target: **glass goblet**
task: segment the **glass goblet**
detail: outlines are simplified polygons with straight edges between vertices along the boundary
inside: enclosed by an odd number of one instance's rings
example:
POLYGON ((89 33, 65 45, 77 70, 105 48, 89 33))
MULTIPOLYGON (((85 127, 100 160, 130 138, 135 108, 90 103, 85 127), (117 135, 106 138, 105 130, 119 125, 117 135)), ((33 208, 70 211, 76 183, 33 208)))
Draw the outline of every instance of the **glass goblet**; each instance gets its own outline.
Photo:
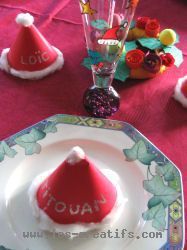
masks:
POLYGON ((88 53, 90 60, 94 84, 85 91, 83 98, 83 104, 88 113, 92 115, 92 116, 104 118, 108 117, 115 113, 119 109, 120 103, 120 98, 118 94, 112 86, 114 76, 119 59, 123 51, 125 40, 127 36, 130 25, 133 18, 136 7, 139 0, 79 0, 81 11, 86 42, 88 53))

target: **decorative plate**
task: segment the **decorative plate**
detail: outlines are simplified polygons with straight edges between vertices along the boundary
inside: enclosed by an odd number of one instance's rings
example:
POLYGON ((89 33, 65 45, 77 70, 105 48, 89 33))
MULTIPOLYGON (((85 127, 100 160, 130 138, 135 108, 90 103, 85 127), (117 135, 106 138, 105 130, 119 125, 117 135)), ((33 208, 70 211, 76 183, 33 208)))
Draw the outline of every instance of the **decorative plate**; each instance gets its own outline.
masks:
POLYGON ((184 248, 184 212, 183 189, 180 171, 156 148, 139 132, 129 124, 118 121, 63 115, 55 115, 0 142, 0 245, 0 250, 59 250, 63 249, 70 250, 94 250, 98 248, 102 250, 124 249, 131 250, 150 250, 150 245, 152 250, 180 250, 184 248), (124 210, 121 217, 112 228, 106 228, 93 234, 80 235, 73 240, 67 239, 66 235, 41 232, 29 206, 27 191, 34 177, 44 171, 59 165, 64 159, 71 148, 77 145, 81 146, 89 157, 100 168, 109 168, 116 172, 119 178, 119 183, 126 199, 124 210))

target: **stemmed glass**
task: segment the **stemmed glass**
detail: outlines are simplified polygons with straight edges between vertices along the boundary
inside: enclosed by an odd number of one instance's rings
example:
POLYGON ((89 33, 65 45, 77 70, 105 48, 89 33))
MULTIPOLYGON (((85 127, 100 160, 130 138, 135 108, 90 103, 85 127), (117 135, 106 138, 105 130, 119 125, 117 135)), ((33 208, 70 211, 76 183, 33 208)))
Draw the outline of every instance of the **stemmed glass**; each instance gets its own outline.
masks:
POLYGON ((124 44, 137 4, 139 0, 79 0, 81 10, 82 18, 88 53, 90 59, 94 85, 86 90, 83 99, 84 106, 88 113, 92 115, 92 116, 104 118, 108 117, 115 113, 119 109, 120 103, 120 98, 118 94, 112 86, 112 84, 118 61, 123 51, 124 44))

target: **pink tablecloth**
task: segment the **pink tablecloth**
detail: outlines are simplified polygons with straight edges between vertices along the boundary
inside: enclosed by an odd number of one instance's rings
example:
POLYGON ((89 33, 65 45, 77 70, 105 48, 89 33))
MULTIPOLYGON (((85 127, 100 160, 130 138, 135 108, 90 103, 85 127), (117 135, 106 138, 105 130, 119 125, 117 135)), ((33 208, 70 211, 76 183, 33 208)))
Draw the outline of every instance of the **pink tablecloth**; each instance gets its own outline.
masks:
MULTIPOLYGON (((28 11, 34 15, 36 25, 52 44, 63 51, 65 59, 65 65, 62 70, 40 81, 31 81, 21 80, 0 72, 0 139, 3 139, 28 126, 54 114, 61 113, 83 115, 87 115, 82 105, 82 96, 84 91, 92 82, 91 75, 89 71, 80 65, 82 60, 86 55, 85 42, 83 36, 83 29, 81 23, 81 16, 79 11, 78 0, 56 0, 37 1, 13 0, 0 0, 0 50, 4 48, 9 47, 17 34, 18 28, 14 21, 15 16, 22 11, 28 11)), ((139 81, 129 80, 122 84, 116 83, 114 84, 121 96, 121 107, 119 111, 113 118, 131 123, 134 126, 150 140, 174 162, 179 168, 183 174, 184 192, 187 192, 187 110, 174 100, 172 97, 174 87, 178 79, 187 73, 187 24, 186 20, 187 4, 186 0, 165 0, 161 1, 149 0, 141 0, 136 15, 144 15, 159 19, 161 23, 162 27, 176 29, 180 37, 180 43, 178 47, 183 50, 184 58, 184 62, 179 69, 174 67, 163 75, 151 80, 143 81, 139 81)))

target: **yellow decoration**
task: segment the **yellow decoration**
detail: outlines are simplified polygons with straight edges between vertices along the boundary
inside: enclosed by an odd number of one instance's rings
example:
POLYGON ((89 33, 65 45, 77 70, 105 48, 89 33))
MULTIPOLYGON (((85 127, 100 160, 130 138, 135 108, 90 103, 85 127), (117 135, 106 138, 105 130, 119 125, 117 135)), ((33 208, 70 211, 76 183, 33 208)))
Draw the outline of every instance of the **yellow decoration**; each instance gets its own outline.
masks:
POLYGON ((130 29, 128 33, 127 40, 128 41, 136 40, 134 38, 133 29, 130 29))
POLYGON ((149 72, 143 68, 131 69, 130 74, 130 78, 133 79, 146 79, 153 78, 158 75, 164 73, 162 72, 166 71, 166 67, 162 65, 159 72, 155 74, 150 72, 149 72))
POLYGON ((176 40, 176 34, 174 30, 170 29, 165 29, 160 33, 159 38, 162 44, 168 46, 174 44, 176 40))
POLYGON ((84 4, 82 0, 80 0, 80 4, 82 8, 82 14, 86 14, 91 15, 95 14, 97 11, 91 8, 90 3, 90 1, 89 0, 85 3, 84 4))
POLYGON ((127 41, 130 41, 145 37, 149 37, 146 35, 146 33, 144 29, 141 29, 136 27, 134 28, 129 30, 127 38, 127 41))
POLYGON ((133 30, 134 37, 137 39, 144 37, 146 37, 146 34, 144 29, 142 29, 135 27, 133 30))

